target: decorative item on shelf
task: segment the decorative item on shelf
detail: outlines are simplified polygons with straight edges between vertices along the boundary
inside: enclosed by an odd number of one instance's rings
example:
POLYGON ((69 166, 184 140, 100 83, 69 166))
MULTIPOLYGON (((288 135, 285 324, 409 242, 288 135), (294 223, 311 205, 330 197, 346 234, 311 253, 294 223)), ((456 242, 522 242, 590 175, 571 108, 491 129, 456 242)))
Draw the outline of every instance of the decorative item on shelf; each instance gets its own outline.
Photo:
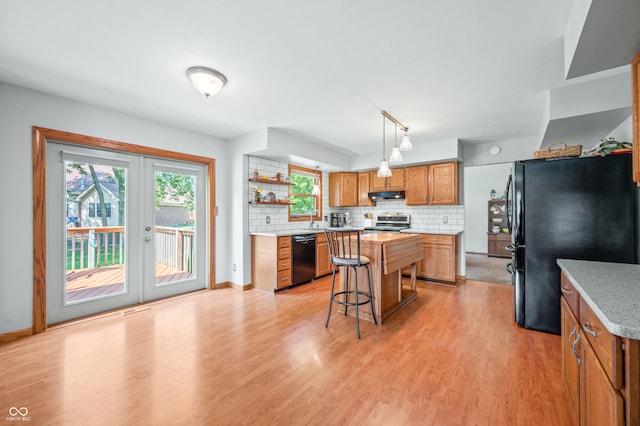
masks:
POLYGON ((592 148, 583 152, 581 157, 599 156, 603 157, 610 154, 616 154, 627 153, 632 151, 632 143, 628 142, 620 142, 616 140, 612 137, 606 139, 602 139, 599 144, 592 148))
POLYGON ((253 179, 257 180, 258 178, 259 180, 259 173, 257 169, 255 169, 253 173, 253 179))
POLYGON ((497 193, 495 189, 492 189, 490 193, 491 200, 496 199, 496 195, 497 193))
POLYGON ((282 181, 282 173, 278 172, 276 175, 276 180, 278 181, 282 181))
POLYGON ((252 188, 251 186, 251 191, 254 197, 254 201, 256 202, 260 202, 261 200, 261 196, 262 190, 260 187, 254 186, 252 188))
POLYGON ((498 226, 494 226, 493 225, 492 230, 495 233, 499 233, 500 231, 500 227, 498 226))
POLYGON ((271 202, 277 202, 277 198, 275 193, 273 192, 269 192, 267 195, 266 201, 271 202))
POLYGON ((269 180, 268 175, 262 175, 261 178, 263 180, 269 180))
POLYGON ((582 145, 567 146, 564 142, 555 142, 548 145, 547 149, 534 151, 534 159, 547 158, 577 157, 581 155, 582 145), (553 148, 553 147, 561 146, 558 148, 553 148))

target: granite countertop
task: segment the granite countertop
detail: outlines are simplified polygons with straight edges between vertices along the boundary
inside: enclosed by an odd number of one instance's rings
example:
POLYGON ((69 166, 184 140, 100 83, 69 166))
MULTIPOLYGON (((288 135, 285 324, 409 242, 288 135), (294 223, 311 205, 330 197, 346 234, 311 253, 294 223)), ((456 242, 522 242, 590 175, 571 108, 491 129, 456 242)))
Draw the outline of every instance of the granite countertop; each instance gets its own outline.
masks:
MULTIPOLYGON (((309 228, 303 229, 287 230, 271 231, 253 232, 249 235, 264 236, 281 236, 304 235, 322 233, 324 232, 324 227, 311 229, 309 228)), ((345 227, 341 228, 334 228, 337 229, 344 229, 363 230, 363 227, 345 227)))
MULTIPOLYGON (((255 232, 250 233, 250 235, 265 236, 284 236, 314 234, 325 232, 323 227, 311 229, 309 228, 304 228, 292 230, 279 230, 255 232)), ((458 235, 464 232, 463 231, 447 230, 422 229, 420 228, 408 228, 410 229, 401 230, 400 233, 428 234, 449 235, 458 235)), ((339 229, 344 229, 363 230, 363 227, 346 227, 342 228, 336 228, 339 229)))
POLYGON ((407 233, 426 234, 449 235, 458 235, 463 233, 463 231, 451 230, 440 230, 428 229, 414 228, 411 228, 400 231, 400 232, 407 233))
POLYGON ((573 284, 581 296, 602 322, 609 332, 618 336, 640 340, 640 265, 563 259, 558 259, 557 263, 573 284))
POLYGON ((400 241, 407 240, 413 238, 418 238, 418 234, 413 234, 394 232, 379 232, 375 233, 365 234, 361 236, 360 240, 364 242, 380 243, 380 244, 384 243, 400 241))

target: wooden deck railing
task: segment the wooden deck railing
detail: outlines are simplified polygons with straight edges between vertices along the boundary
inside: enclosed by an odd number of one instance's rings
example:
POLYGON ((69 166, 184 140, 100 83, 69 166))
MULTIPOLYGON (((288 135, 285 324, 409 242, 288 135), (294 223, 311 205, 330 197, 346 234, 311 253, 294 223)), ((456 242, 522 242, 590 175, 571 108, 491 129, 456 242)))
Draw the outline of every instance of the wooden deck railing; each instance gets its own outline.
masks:
MULTIPOLYGON (((123 226, 113 226, 96 228, 80 227, 67 229, 67 271, 121 264, 125 261, 125 239, 123 226)), ((170 266, 181 271, 193 272, 194 231, 190 229, 157 226, 155 230, 155 246, 156 262, 170 266)))

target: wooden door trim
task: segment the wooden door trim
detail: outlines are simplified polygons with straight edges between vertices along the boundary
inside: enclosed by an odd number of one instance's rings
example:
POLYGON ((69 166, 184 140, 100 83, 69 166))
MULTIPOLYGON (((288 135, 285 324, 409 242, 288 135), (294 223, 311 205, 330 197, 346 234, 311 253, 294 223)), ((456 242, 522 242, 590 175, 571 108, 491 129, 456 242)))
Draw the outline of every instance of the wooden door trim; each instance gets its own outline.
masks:
POLYGON ((215 218, 216 214, 215 203, 215 159, 161 149, 94 137, 57 130, 32 126, 33 206, 33 334, 41 333, 47 329, 46 318, 46 146, 48 141, 53 141, 128 153, 203 164, 208 166, 207 178, 209 189, 208 195, 209 249, 209 276, 207 288, 211 290, 215 288, 215 218))

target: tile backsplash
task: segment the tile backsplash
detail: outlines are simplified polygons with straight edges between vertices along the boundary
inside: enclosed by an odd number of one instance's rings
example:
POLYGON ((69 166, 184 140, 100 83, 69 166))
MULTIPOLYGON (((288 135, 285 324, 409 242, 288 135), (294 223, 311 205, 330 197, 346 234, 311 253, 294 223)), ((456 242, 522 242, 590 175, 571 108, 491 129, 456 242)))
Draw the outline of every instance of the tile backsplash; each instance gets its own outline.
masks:
MULTIPOLYGON (((328 206, 328 173, 322 172, 322 216, 328 218, 330 213, 337 212, 351 212, 353 226, 364 227, 365 213, 372 213, 374 217, 386 213, 402 213, 411 215, 411 227, 415 228, 446 231, 464 231, 464 206, 460 205, 450 206, 406 206, 403 200, 379 200, 376 207, 352 207, 334 208, 328 206)), ((288 222, 288 205, 259 205, 249 204, 249 232, 264 232, 286 230, 304 229, 309 227, 309 222, 288 222), (267 224, 267 216, 271 222, 267 224)), ((288 164, 276 161, 253 156, 248 156, 248 163, 247 189, 250 201, 254 198, 250 188, 257 185, 253 182, 249 182, 248 179, 253 177, 254 170, 258 170, 259 174, 274 177, 277 173, 288 174, 288 164)), ((265 192, 273 191, 279 199, 288 196, 288 186, 282 185, 258 184, 265 192)), ((318 227, 328 226, 328 221, 320 221, 318 227)))

